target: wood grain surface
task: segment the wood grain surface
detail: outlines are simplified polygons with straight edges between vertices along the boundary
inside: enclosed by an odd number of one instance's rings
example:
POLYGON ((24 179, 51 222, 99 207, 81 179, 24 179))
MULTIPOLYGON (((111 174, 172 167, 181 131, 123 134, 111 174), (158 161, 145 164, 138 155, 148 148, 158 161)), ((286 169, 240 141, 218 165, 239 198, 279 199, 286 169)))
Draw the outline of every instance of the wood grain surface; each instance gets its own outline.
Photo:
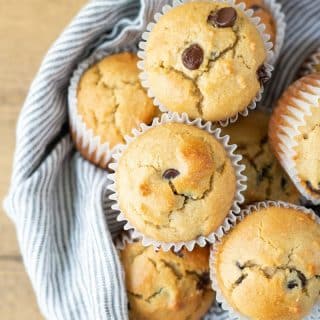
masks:
MULTIPOLYGON (((15 143, 15 128, 18 115, 31 82, 36 73, 42 59, 47 50, 63 29, 86 1, 82 0, 0 0, 0 134, 0 200, 2 201, 8 189, 12 165, 12 161, 15 143)), ((19 251, 14 226, 5 214, 1 205, 0 210, 0 319, 11 320, 33 320, 42 319, 30 282, 26 274, 19 251)))

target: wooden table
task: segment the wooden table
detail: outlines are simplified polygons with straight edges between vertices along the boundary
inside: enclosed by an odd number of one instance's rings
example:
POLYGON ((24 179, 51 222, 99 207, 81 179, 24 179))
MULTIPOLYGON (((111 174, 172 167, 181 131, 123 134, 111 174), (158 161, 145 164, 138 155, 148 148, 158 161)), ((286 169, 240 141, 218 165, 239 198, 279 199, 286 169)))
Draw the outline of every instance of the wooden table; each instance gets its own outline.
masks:
MULTIPOLYGON (((62 30, 83 4, 87 0, 0 0, 0 81, 1 85, 0 92, 0 197, 1 203, 7 191, 12 167, 12 160, 15 142, 15 127, 17 118, 31 81, 37 70, 43 56, 62 30)), ((0 210, 0 319, 11 320, 33 320, 42 319, 28 278, 24 270, 16 238, 14 227, 3 211, 1 205, 0 210)))

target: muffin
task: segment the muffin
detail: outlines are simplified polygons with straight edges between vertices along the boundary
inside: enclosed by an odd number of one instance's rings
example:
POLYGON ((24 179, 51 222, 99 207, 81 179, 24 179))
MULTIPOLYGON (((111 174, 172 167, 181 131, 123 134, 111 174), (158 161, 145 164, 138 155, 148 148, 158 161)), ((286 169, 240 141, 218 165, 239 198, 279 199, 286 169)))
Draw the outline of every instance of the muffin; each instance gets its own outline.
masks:
POLYGON ((316 204, 320 204, 320 148, 319 148, 320 134, 320 73, 314 73, 300 79, 295 82, 284 92, 272 114, 269 127, 269 137, 271 145, 284 168, 304 197, 316 204))
MULTIPOLYGON (((146 91, 142 88, 138 77, 137 60, 137 56, 132 53, 125 52, 108 56, 86 70, 82 75, 78 84, 77 91, 77 112, 86 126, 87 130, 92 130, 94 137, 98 137, 100 146, 107 143, 110 150, 118 144, 124 142, 124 136, 130 134, 133 128, 136 128, 141 123, 150 123, 154 117, 158 114, 157 108, 153 105, 152 101, 147 95, 146 91)), ((99 150, 93 150, 83 147, 81 137, 74 132, 74 137, 79 150, 85 158, 95 162, 94 151, 99 152, 99 150)), ((105 167, 106 163, 99 161, 99 164, 105 167)))
POLYGON ((195 126, 173 122, 155 126, 144 132, 129 143, 120 156, 114 178, 117 201, 122 214, 137 231, 149 238, 162 243, 180 243, 195 240, 202 236, 207 237, 217 230, 226 218, 235 202, 237 190, 237 182, 236 169, 233 165, 228 153, 218 139, 210 133, 195 126))
POLYGON ((298 77, 301 77, 307 75, 311 73, 320 72, 320 48, 319 48, 309 56, 304 62, 298 72, 298 77))
POLYGON ((208 247, 203 248, 197 247, 191 253, 184 249, 177 253, 160 251, 156 251, 151 247, 144 247, 138 242, 130 244, 127 244, 120 254, 125 273, 125 280, 128 297, 129 319, 134 320, 159 320, 163 319, 170 320, 199 320, 205 314, 213 303, 214 299, 214 293, 211 288, 209 274, 209 251, 208 247))
POLYGON ((283 202, 281 207, 272 207, 252 206, 250 215, 245 216, 243 220, 216 245, 214 259, 210 267, 214 268, 216 283, 222 294, 223 299, 239 314, 253 320, 299 320, 309 313, 318 301, 320 289, 320 225, 298 207, 285 207, 283 202))
POLYGON ((245 204, 267 200, 280 200, 298 204, 300 195, 290 179, 283 170, 281 166, 271 152, 268 143, 268 129, 269 115, 266 111, 256 110, 247 117, 239 119, 236 123, 232 124, 227 127, 222 129, 222 133, 230 135, 230 143, 238 145, 237 151, 243 156, 243 162, 246 167, 244 175, 248 177, 247 188, 244 194, 245 200, 245 204))
POLYGON ((225 120, 245 110, 255 99, 261 88, 263 82, 269 78, 268 73, 264 65, 267 55, 264 42, 257 28, 241 9, 229 6, 225 3, 207 2, 186 2, 174 8, 162 15, 149 34, 145 46, 143 68, 144 85, 148 87, 156 99, 156 101, 170 111, 182 113, 186 112, 190 118, 200 117, 206 120, 214 121, 225 120))
POLYGON ((266 28, 264 32, 269 35, 270 35, 270 40, 275 46, 276 34, 276 23, 271 13, 266 6, 263 0, 237 0, 237 4, 242 2, 246 4, 246 9, 252 9, 254 12, 254 16, 259 17, 266 28))

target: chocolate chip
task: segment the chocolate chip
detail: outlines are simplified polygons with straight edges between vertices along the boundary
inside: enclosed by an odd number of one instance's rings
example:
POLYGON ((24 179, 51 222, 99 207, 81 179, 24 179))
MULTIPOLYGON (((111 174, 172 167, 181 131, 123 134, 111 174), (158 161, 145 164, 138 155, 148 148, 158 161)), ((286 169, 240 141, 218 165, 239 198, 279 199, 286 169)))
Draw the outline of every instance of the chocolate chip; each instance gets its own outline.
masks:
POLYGON ((243 270, 245 267, 243 265, 242 266, 238 260, 236 263, 236 266, 241 270, 243 270))
POLYGON ((302 287, 305 287, 307 282, 307 280, 305 276, 301 271, 297 270, 297 274, 299 279, 300 279, 302 287))
POLYGON ((235 282, 236 286, 237 285, 241 284, 244 279, 248 276, 248 274, 244 274, 240 276, 235 282))
POLYGON ((176 252, 176 250, 175 252, 173 248, 171 248, 171 252, 173 253, 177 256, 181 258, 185 257, 184 256, 183 251, 182 253, 182 249, 176 252))
POLYGON ((272 164, 269 164, 267 165, 263 167, 262 168, 260 172, 259 170, 256 180, 256 184, 259 185, 263 180, 269 176, 269 173, 272 166, 272 164))
POLYGON ((266 84, 264 83, 268 82, 269 78, 268 73, 267 75, 266 69, 264 65, 262 65, 258 68, 257 73, 258 79, 261 85, 266 84))
POLYGON ((284 177, 282 177, 281 180, 281 186, 282 190, 285 190, 287 186, 288 183, 286 178, 284 177))
POLYGON ((226 8, 222 8, 215 12, 211 12, 209 16, 208 17, 207 22, 216 27, 220 27, 222 28, 227 27, 231 27, 233 26, 235 22, 237 17, 237 13, 235 9, 232 7, 224 7, 226 8))
POLYGON ((265 136, 261 139, 260 144, 262 145, 266 144, 268 141, 268 136, 265 136))
POLYGON ((287 288, 290 289, 295 289, 293 288, 298 287, 298 283, 294 280, 292 280, 287 283, 287 288))
POLYGON ((181 173, 178 170, 171 168, 169 169, 168 169, 164 172, 162 176, 163 178, 168 180, 173 179, 179 175, 181 173))
POLYGON ((187 69, 191 70, 195 70, 199 68, 203 61, 204 53, 203 54, 203 49, 197 44, 192 44, 192 45, 185 49, 182 54, 182 60, 183 64, 187 69))
POLYGON ((199 276, 199 277, 196 287, 197 290, 203 290, 207 288, 209 286, 210 282, 210 277, 209 272, 205 272, 203 273, 199 276))
POLYGON ((319 194, 320 194, 320 183, 318 184, 318 188, 316 188, 312 185, 310 181, 307 181, 306 184, 309 189, 313 192, 319 194))
POLYGON ((261 9, 262 9, 262 7, 258 5, 252 5, 252 7, 251 5, 249 9, 252 9, 253 11, 257 11, 261 9))

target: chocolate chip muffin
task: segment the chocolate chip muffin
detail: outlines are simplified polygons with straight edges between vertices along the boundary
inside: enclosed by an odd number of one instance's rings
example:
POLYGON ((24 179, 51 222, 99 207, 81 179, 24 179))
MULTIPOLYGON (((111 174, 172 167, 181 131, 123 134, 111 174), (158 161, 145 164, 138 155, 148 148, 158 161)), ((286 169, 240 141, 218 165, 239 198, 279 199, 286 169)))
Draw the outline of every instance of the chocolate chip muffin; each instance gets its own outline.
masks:
POLYGON ((252 9, 254 12, 254 16, 259 17, 266 28, 265 31, 266 34, 270 35, 270 41, 274 44, 275 44, 276 36, 276 24, 271 13, 266 6, 263 0, 237 0, 238 3, 244 2, 246 6, 246 9, 252 9))
POLYGON ((230 135, 230 143, 238 145, 237 151, 243 156, 243 162, 246 167, 244 173, 248 178, 247 185, 247 189, 244 193, 245 199, 245 204, 267 200, 279 200, 286 201, 297 204, 299 203, 300 194, 295 187, 270 150, 268 142, 268 129, 269 115, 266 111, 256 110, 247 117, 239 119, 236 123, 232 124, 227 127, 222 129, 223 133, 230 135))
POLYGON ((127 244, 120 254, 125 273, 125 280, 128 297, 129 319, 134 320, 175 320, 180 319, 199 320, 208 311, 214 300, 214 293, 211 289, 209 274, 209 249, 197 247, 191 252, 183 249, 177 253, 160 251, 156 251, 151 247, 144 247, 139 243, 127 244))
POLYGON ((268 78, 264 65, 267 55, 263 40, 256 27, 242 11, 224 3, 208 2, 189 2, 178 6, 161 16, 149 34, 146 44, 144 63, 144 75, 146 79, 146 84, 160 103, 170 111, 185 112, 192 118, 200 117, 206 120, 215 121, 227 119, 246 109, 255 98, 261 87, 261 82, 268 78))
POLYGON ((160 242, 184 242, 196 239, 201 236, 208 236, 222 224, 229 213, 235 199, 236 187, 236 174, 232 162, 222 144, 212 135, 205 131, 194 126, 180 123, 169 123, 156 126, 143 133, 130 143, 120 157, 115 175, 115 179, 118 202, 121 211, 130 224, 144 235, 160 242))
MULTIPOLYGON (((124 136, 130 134, 133 128, 136 128, 141 123, 150 123, 154 117, 158 114, 157 108, 153 105, 152 101, 147 95, 146 91, 142 88, 138 77, 137 58, 135 54, 126 52, 108 56, 103 59, 85 71, 80 80, 78 85, 77 96, 77 110, 87 128, 92 130, 95 136, 99 137, 101 144, 108 142, 111 150, 116 144, 124 142, 124 136)), ((81 143, 79 143, 80 150, 85 157, 90 157, 87 150, 81 149, 81 143)))
POLYGON ((319 146, 320 136, 320 73, 313 73, 298 80, 291 85, 283 94, 279 100, 274 110, 270 121, 269 130, 270 143, 281 163, 302 194, 309 200, 316 204, 320 204, 320 150, 319 146))
POLYGON ((217 283, 222 292, 224 298, 234 310, 249 319, 264 320, 299 320, 309 313, 315 304, 319 301, 320 283, 320 226, 309 215, 293 208, 278 207, 256 208, 251 214, 247 215, 233 230, 223 237, 222 242, 217 245, 213 267, 215 271, 217 283))

